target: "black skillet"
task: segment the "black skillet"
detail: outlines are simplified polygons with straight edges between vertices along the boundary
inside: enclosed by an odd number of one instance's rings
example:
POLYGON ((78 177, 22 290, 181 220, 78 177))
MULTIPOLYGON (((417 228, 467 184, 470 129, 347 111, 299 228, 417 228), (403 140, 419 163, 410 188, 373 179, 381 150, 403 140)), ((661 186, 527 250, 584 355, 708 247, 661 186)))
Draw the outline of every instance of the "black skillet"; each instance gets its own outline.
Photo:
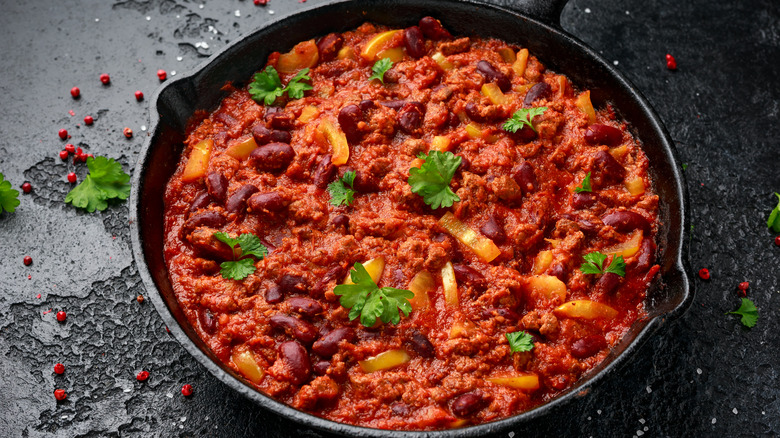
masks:
POLYGON ((597 381, 612 373, 635 352, 644 341, 666 321, 682 314, 692 300, 693 293, 687 261, 687 233, 689 222, 687 191, 672 142, 657 116, 640 93, 613 67, 581 42, 559 29, 559 16, 567 0, 503 0, 505 8, 471 1, 437 0, 336 0, 325 5, 313 7, 277 20, 234 42, 212 57, 192 74, 174 80, 158 91, 151 102, 151 134, 145 143, 133 176, 130 215, 133 251, 140 275, 155 306, 177 340, 218 379, 263 407, 306 426, 346 435, 388 437, 470 437, 498 431, 546 414, 554 407, 583 394, 597 381), (649 290, 646 305, 649 316, 635 324, 604 361, 573 387, 553 400, 532 410, 500 421, 459 429, 434 432, 392 432, 346 425, 330 421, 299 411, 265 396, 248 385, 241 376, 219 363, 190 326, 174 296, 163 258, 163 189, 177 166, 187 125, 197 110, 212 111, 226 94, 221 88, 227 81, 243 84, 263 66, 269 53, 289 50, 295 43, 334 32, 352 29, 368 20, 400 29, 416 24, 422 16, 436 16, 454 35, 476 35, 494 37, 526 47, 550 69, 568 75, 579 89, 589 89, 595 106, 612 103, 620 116, 630 123, 631 131, 642 143, 650 162, 649 172, 661 201, 661 226, 658 234, 660 274, 649 290))

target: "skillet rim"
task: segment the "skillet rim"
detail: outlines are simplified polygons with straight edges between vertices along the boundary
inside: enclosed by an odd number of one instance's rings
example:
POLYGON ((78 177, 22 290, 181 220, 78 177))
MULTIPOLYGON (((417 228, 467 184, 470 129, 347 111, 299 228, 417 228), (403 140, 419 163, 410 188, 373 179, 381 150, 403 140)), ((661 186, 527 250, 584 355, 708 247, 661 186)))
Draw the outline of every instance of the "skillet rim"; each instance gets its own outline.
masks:
MULTIPOLYGON (((672 140, 658 116, 638 89, 610 64, 584 43, 561 29, 557 23, 548 23, 503 6, 470 0, 456 2, 509 14, 516 20, 523 20, 562 40, 566 44, 579 49, 592 62, 609 71, 612 80, 627 90, 661 141, 657 146, 666 157, 677 194, 677 205, 670 205, 679 209, 681 230, 669 229, 668 236, 678 238, 679 244, 674 248, 668 248, 664 255, 674 261, 666 275, 674 278, 666 283, 677 282, 682 298, 673 308, 649 317, 647 323, 634 336, 619 354, 608 356, 609 363, 584 376, 573 386, 549 401, 530 410, 496 421, 462 428, 431 431, 400 431, 376 429, 336 422, 297 410, 254 389, 216 363, 185 333, 171 312, 150 272, 143 247, 141 225, 143 221, 139 214, 143 207, 140 195, 147 172, 147 163, 156 140, 161 136, 162 124, 157 110, 160 98, 169 89, 187 89, 197 77, 235 48, 245 44, 259 33, 273 26, 279 26, 297 16, 316 14, 322 10, 350 4, 364 6, 365 2, 349 0, 335 0, 328 3, 307 8, 279 16, 264 25, 259 26, 229 44, 187 73, 165 84, 156 91, 150 101, 150 127, 133 174, 129 210, 133 255, 144 286, 156 309, 178 342, 220 381, 261 406, 305 426, 329 432, 354 436, 399 437, 417 438, 428 437, 471 437, 499 431, 540 417, 589 392, 592 386, 627 363, 640 347, 667 321, 678 318, 690 305, 694 296, 694 292, 688 252, 690 217, 687 185, 679 163, 679 156, 672 140)), ((451 0, 438 0, 438 2, 455 3, 451 0)))

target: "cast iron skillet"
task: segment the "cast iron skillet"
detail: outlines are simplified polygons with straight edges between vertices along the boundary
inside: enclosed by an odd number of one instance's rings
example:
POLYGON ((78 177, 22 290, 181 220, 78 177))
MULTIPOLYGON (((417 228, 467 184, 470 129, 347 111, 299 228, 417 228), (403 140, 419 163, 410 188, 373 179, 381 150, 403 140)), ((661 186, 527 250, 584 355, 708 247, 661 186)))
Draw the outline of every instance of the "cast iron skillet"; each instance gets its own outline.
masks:
POLYGON ((504 0, 508 9, 467 0, 337 0, 325 5, 313 7, 277 20, 234 42, 215 55, 193 73, 170 82, 156 93, 151 102, 151 134, 145 143, 133 176, 130 215, 133 250, 138 269, 148 293, 158 311, 176 339, 217 378, 263 407, 306 426, 349 435, 387 437, 469 437, 497 431, 543 415, 555 406, 582 395, 596 382, 611 373, 631 356, 646 339, 666 321, 682 314, 694 297, 687 263, 687 233, 689 222, 687 192, 672 142, 657 116, 640 93, 617 71, 592 50, 560 29, 559 17, 566 0, 504 0), (188 122, 198 110, 212 111, 226 94, 221 88, 228 80, 241 85, 263 66, 270 51, 288 51, 295 43, 334 32, 353 29, 367 20, 399 28, 415 25, 420 18, 428 15, 436 17, 455 35, 476 35, 494 37, 526 47, 549 68, 569 76, 577 87, 591 90, 592 99, 597 107, 609 101, 630 125, 633 133, 642 143, 650 162, 649 171, 661 200, 660 218, 662 223, 658 236, 661 272, 648 293, 646 305, 650 317, 635 324, 605 360, 576 385, 547 404, 504 420, 460 429, 431 432, 391 432, 336 423, 299 411, 265 396, 245 383, 244 379, 218 361, 190 326, 173 293, 163 257, 163 190, 178 163, 188 122))

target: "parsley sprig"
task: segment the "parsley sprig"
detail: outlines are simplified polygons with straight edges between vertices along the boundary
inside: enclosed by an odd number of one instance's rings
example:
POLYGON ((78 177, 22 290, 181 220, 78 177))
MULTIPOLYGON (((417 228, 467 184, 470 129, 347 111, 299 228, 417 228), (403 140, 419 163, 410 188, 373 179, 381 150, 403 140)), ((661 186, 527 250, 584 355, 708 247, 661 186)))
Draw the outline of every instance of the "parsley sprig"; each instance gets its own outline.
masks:
POLYGON ((14 189, 13 190, 10 182, 5 180, 4 174, 0 173, 0 213, 6 211, 10 213, 14 212, 16 208, 20 203, 18 199, 19 192, 14 189))
POLYGON ((101 156, 93 157, 88 157, 87 162, 89 173, 83 181, 66 195, 65 203, 70 203, 75 207, 86 209, 90 213, 96 210, 102 211, 106 209, 108 205, 107 201, 114 199, 126 200, 130 193, 130 176, 122 170, 122 165, 114 160, 101 156))
POLYGON ((591 181, 591 172, 588 172, 582 182, 580 186, 576 187, 575 190, 576 193, 588 192, 592 192, 591 181))
POLYGON ((213 234, 215 238, 231 247, 233 257, 233 261, 225 261, 220 264, 220 272, 223 278, 228 279, 242 280, 255 272, 254 260, 249 257, 254 256, 260 261, 267 255, 268 251, 256 235, 249 233, 241 234, 236 238, 232 238, 225 233, 221 232, 217 232, 213 234), (240 251, 237 253, 236 245, 240 251))
POLYGON ((773 232, 780 233, 780 194, 775 192, 775 194, 778 198, 779 201, 777 206, 771 212, 767 222, 767 225, 773 232))
POLYGON ((425 161, 420 168, 411 167, 408 181, 412 192, 422 196, 424 202, 434 209, 441 207, 450 207, 453 203, 461 199, 455 194, 449 186, 451 180, 462 161, 461 157, 455 156, 451 151, 443 152, 432 150, 427 155, 422 153, 417 157, 425 161))
POLYGON ((528 333, 524 331, 519 331, 515 332, 507 333, 505 335, 510 347, 512 352, 524 352, 531 351, 534 347, 534 340, 533 336, 528 333))
POLYGON ((757 322, 758 316, 758 312, 756 307, 752 301, 747 298, 741 298, 742 302, 740 306, 736 311, 728 312, 725 314, 736 314, 741 316, 741 322, 745 327, 751 328, 755 326, 757 322))
POLYGON ((400 322, 399 308, 407 317, 412 310, 409 299, 414 297, 413 293, 408 290, 387 287, 379 288, 361 263, 355 263, 354 269, 350 271, 351 280, 355 284, 344 284, 334 287, 334 294, 340 296, 340 304, 344 307, 350 309, 349 315, 350 321, 360 317, 360 323, 367 327, 373 326, 378 318, 383 322, 396 324, 400 322))
POLYGON ((253 78, 254 80, 249 87, 249 92, 251 96, 256 102, 271 105, 286 92, 291 99, 299 99, 303 97, 305 91, 313 89, 312 85, 301 81, 309 81, 312 79, 308 76, 309 68, 305 68, 301 70, 288 82, 287 86, 283 87, 278 73, 273 66, 269 65, 262 71, 255 74, 253 78))
POLYGON ((349 206, 354 200, 354 194, 353 185, 356 174, 356 171, 346 171, 342 177, 334 181, 328 185, 327 189, 331 197, 330 203, 335 206, 345 205, 349 206))
POLYGON ((542 115, 547 109, 547 107, 536 107, 534 108, 524 108, 520 109, 513 114, 513 116, 504 123, 503 128, 506 131, 514 133, 526 126, 537 132, 536 128, 532 125, 533 117, 542 115))
POLYGON ((586 262, 580 268, 581 272, 588 274, 600 274, 613 273, 623 277, 625 276, 625 272, 626 264, 622 255, 614 257, 607 268, 603 268, 603 265, 608 255, 596 251, 583 256, 586 262))
POLYGON ((390 58, 384 58, 375 62, 372 68, 372 75, 368 79, 369 82, 375 79, 379 80, 384 85, 384 74, 392 67, 393 63, 390 58))

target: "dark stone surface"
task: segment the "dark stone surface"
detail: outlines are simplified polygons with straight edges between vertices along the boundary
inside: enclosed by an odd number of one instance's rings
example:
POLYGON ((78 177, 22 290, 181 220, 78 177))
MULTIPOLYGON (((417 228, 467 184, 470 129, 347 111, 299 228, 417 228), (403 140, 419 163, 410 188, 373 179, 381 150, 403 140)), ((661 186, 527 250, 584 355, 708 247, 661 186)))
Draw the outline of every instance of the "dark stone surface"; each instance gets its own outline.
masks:
MULTIPOLYGON (((0 24, 4 34, 0 75, 4 114, 0 120, 0 170, 16 189, 29 180, 34 188, 14 214, 0 214, 0 435, 13 437, 194 436, 320 436, 256 408, 208 374, 168 334, 150 303, 136 303, 135 296, 144 293, 130 251, 126 205, 120 203, 101 213, 86 214, 62 203, 70 185, 64 177, 73 168, 82 180, 86 166, 62 162, 57 155, 65 143, 56 136, 59 128, 68 128, 73 143, 91 153, 117 158, 128 171, 133 170, 145 133, 149 110, 145 102, 136 102, 133 93, 138 88, 150 97, 160 83, 155 73, 161 67, 170 74, 191 70, 233 39, 281 15, 320 1, 272 0, 267 7, 255 7, 251 1, 85 0, 54 2, 3 2, 0 24), (184 382, 194 385, 194 396, 185 399, 179 391, 184 382), (55 387, 68 391, 68 401, 57 403, 53 396, 55 387), (144 368, 152 374, 146 383, 135 382, 135 374, 144 368), (68 92, 72 86, 80 86, 82 97, 74 101, 68 92), (55 312, 68 311, 67 323, 56 323, 55 312), (67 366, 63 376, 51 372, 57 361, 67 366), (125 125, 137 134, 130 140, 121 135, 125 125), (110 73, 111 86, 103 86, 99 74, 110 73), (94 126, 83 126, 84 115, 96 117, 94 126), (25 254, 34 257, 32 267, 21 263, 25 254)), ((775 436, 780 433, 780 378, 778 371, 780 284, 777 265, 780 252, 764 223, 780 190, 780 85, 780 4, 774 1, 572 0, 563 13, 562 26, 611 60, 645 94, 668 128, 687 167, 693 220, 692 267, 710 267, 713 279, 697 282, 697 296, 691 309, 679 320, 665 326, 623 369, 606 379, 587 395, 532 423, 496 436, 733 436, 775 436), (736 316, 723 314, 738 307, 736 284, 750 280, 750 295, 762 314, 755 329, 742 328, 736 316), (672 73, 665 68, 665 53, 675 55, 680 69, 672 73)))

